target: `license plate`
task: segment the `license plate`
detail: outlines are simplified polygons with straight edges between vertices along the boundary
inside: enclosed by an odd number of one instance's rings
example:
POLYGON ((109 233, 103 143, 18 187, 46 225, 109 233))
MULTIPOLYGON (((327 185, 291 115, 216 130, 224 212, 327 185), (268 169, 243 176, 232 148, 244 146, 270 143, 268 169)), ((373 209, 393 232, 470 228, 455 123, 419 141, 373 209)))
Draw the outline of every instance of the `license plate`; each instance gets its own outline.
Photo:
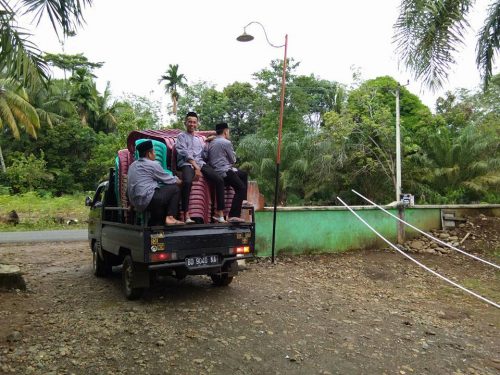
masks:
POLYGON ((194 268, 208 266, 215 265, 219 264, 219 259, 217 255, 207 255, 209 256, 192 257, 186 258, 185 261, 187 267, 190 268, 194 268))

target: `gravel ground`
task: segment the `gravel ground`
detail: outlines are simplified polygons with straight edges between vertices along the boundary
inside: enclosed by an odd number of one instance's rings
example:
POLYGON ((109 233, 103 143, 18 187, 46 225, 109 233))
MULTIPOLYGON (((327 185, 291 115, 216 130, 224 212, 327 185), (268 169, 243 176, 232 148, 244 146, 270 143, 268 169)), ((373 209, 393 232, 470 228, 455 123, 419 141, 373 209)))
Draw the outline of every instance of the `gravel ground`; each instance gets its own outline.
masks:
MULTIPOLYGON (((149 290, 140 301, 126 301, 121 292, 119 268, 110 279, 97 279, 91 273, 91 253, 86 242, 0 245, 0 262, 18 265, 23 269, 28 291, 0 292, 0 373, 25 374, 500 374, 500 311, 462 292, 420 269, 400 255, 387 249, 356 251, 344 253, 279 258, 275 266, 265 259, 248 264, 228 288, 213 287, 208 277, 194 276, 180 281, 169 279, 149 290)), ((500 273, 493 268, 458 254, 418 254, 411 254, 425 264, 496 302, 500 302, 500 273)), ((463 231, 473 232, 464 243, 467 249, 498 263, 500 218, 477 218, 474 225, 464 226, 463 231)))

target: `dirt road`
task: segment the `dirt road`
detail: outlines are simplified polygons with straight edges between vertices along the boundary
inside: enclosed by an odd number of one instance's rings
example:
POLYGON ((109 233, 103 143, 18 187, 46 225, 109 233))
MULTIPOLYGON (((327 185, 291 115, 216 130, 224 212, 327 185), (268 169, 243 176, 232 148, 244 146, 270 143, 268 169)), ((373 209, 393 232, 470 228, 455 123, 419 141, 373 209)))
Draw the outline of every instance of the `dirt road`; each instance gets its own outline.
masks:
MULTIPOLYGON (((226 288, 213 287, 207 277, 189 277, 181 281, 170 279, 147 292, 143 299, 135 302, 126 301, 121 292, 119 269, 111 279, 96 279, 91 272, 91 254, 86 242, 0 245, 0 262, 20 265, 25 274, 28 292, 0 292, 0 373, 35 374, 500 374, 500 311, 444 283, 394 252, 387 250, 356 251, 337 255, 318 255, 279 259, 274 266, 267 260, 252 263, 226 288)), ((420 261, 496 302, 500 302, 500 274, 492 268, 459 255, 414 254, 420 261)))

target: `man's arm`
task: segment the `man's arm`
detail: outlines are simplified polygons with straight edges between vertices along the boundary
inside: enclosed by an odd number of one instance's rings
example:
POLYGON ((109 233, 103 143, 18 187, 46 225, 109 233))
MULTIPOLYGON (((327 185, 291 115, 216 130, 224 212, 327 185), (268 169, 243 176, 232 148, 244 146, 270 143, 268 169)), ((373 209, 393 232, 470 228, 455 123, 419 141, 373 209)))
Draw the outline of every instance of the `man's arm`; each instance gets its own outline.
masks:
POLYGON ((236 162, 236 154, 233 147, 232 142, 228 141, 225 145, 224 148, 229 162, 234 165, 236 162))
POLYGON ((170 174, 164 171, 160 164, 157 162, 153 162, 151 165, 153 169, 154 175, 154 179, 159 182, 161 182, 167 185, 173 184, 177 184, 180 180, 175 176, 170 174))
POLYGON ((190 150, 188 146, 188 141, 186 133, 182 133, 177 136, 175 147, 176 147, 177 154, 188 161, 193 160, 193 150, 190 150))

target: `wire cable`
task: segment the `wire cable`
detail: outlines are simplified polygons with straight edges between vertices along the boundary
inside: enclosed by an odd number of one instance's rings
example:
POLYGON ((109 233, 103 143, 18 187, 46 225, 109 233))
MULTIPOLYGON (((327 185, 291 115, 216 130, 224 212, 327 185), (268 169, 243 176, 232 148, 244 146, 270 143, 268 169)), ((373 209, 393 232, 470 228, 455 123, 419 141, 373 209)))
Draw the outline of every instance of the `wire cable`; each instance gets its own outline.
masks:
POLYGON ((461 253, 465 255, 475 259, 479 261, 494 267, 500 270, 500 266, 496 264, 483 259, 473 255, 458 248, 439 239, 434 237, 431 235, 423 231, 388 211, 383 208, 364 196, 353 189, 352 190, 353 192, 373 205, 396 219, 401 222, 422 234, 431 239, 441 244, 461 253))
POLYGON ((401 250, 396 246, 389 241, 379 233, 369 224, 355 212, 339 197, 336 198, 352 213, 380 238, 389 245, 401 254, 424 269, 436 276, 458 288, 493 306, 500 309, 500 305, 464 287, 457 283, 456 283, 426 266, 410 256, 401 250))

